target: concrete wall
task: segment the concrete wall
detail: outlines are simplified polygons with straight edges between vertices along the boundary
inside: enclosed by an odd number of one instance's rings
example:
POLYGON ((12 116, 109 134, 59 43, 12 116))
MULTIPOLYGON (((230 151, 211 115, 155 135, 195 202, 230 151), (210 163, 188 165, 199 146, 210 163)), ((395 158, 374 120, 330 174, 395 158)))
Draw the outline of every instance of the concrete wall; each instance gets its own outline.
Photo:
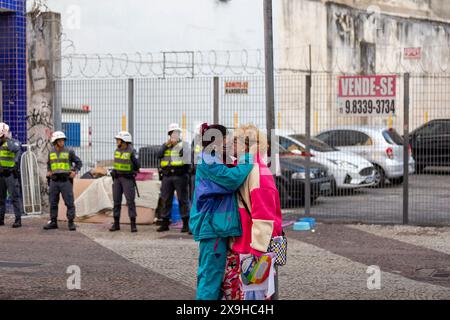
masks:
POLYGON ((431 7, 435 15, 441 18, 446 20, 450 19, 450 1, 444 0, 431 0, 431 7))
POLYGON ((412 72, 421 73, 425 71, 429 73, 441 71, 449 66, 450 30, 450 24, 441 22, 412 18, 407 18, 383 14, 369 16, 366 11, 355 9, 350 7, 332 4, 327 4, 327 23, 328 27, 327 34, 327 46, 329 50, 327 56, 328 70, 344 72, 363 72, 362 67, 366 58, 361 56, 361 43, 365 42, 374 44, 376 48, 376 65, 374 69, 378 72, 412 72), (422 47, 423 56, 421 60, 404 60, 403 49, 408 47, 422 47))
MULTIPOLYGON (((282 69, 307 70, 309 65, 308 46, 312 44, 312 66, 315 71, 361 72, 365 61, 361 57, 361 42, 373 43, 376 47, 376 72, 383 72, 440 72, 446 68, 450 68, 450 24, 437 18, 434 20, 426 16, 434 16, 431 3, 427 0, 412 0, 402 1, 403 7, 400 11, 400 2, 395 0, 364 1, 346 1, 342 0, 333 2, 305 0, 281 0, 278 12, 279 57, 278 66, 282 69), (410 61, 403 59, 403 51, 404 47, 423 47, 423 56, 421 60, 410 61), (375 7, 368 5, 373 3, 385 4, 379 8, 387 8, 386 11, 377 11, 375 7), (412 19, 408 14, 412 12, 416 13, 412 19), (354 3, 351 6, 336 3, 354 3), (398 11, 397 16, 393 13, 398 11)), ((442 8, 450 6, 441 4, 442 8)))
MULTIPOLYGON (((61 50, 60 41, 60 14, 49 12, 43 13, 29 13, 27 17, 27 88, 28 96, 27 119, 28 143, 37 145, 33 149, 37 157, 40 170, 41 180, 41 187, 43 195, 47 193, 47 183, 46 178, 48 154, 51 148, 50 139, 51 135, 55 128, 54 123, 54 107, 55 103, 54 94, 54 80, 60 73, 60 54, 61 50)), ((47 197, 43 197, 43 203, 45 207, 47 201, 47 197)))

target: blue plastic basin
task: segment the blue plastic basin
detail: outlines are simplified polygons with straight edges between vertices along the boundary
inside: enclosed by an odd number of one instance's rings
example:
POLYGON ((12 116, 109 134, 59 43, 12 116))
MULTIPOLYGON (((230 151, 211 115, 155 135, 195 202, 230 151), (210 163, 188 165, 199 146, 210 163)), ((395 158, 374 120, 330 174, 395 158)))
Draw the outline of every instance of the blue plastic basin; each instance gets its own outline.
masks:
POLYGON ((299 221, 294 224, 294 230, 297 231, 306 231, 311 229, 310 224, 311 223, 299 221))

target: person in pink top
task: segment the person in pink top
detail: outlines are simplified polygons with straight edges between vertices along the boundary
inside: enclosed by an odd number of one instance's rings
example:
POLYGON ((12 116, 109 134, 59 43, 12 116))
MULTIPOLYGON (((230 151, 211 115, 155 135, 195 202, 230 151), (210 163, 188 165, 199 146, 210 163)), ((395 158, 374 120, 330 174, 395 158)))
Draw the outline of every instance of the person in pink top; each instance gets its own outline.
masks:
POLYGON ((239 192, 242 197, 238 196, 239 209, 242 226, 242 236, 235 238, 231 247, 234 252, 241 254, 252 254, 258 257, 267 252, 271 238, 282 235, 282 215, 278 190, 276 186, 272 172, 267 166, 265 160, 267 152, 267 140, 264 134, 254 125, 246 125, 239 128, 234 132, 236 158, 247 149, 251 148, 253 144, 257 144, 258 152, 255 157, 255 164, 253 169, 240 189, 239 192), (244 201, 250 211, 250 215, 245 209, 244 201))
POLYGON ((282 215, 278 190, 276 186, 272 172, 267 166, 265 160, 267 152, 267 137, 262 133, 253 125, 242 126, 235 130, 234 135, 234 158, 237 158, 251 148, 257 147, 258 151, 255 156, 255 162, 252 170, 238 192, 238 206, 242 227, 242 235, 231 240, 226 273, 223 286, 224 296, 231 300, 239 300, 246 299, 245 294, 241 291, 242 284, 238 276, 241 272, 239 265, 239 254, 250 254, 257 257, 261 257, 268 250, 271 238, 283 235, 282 224, 282 215))

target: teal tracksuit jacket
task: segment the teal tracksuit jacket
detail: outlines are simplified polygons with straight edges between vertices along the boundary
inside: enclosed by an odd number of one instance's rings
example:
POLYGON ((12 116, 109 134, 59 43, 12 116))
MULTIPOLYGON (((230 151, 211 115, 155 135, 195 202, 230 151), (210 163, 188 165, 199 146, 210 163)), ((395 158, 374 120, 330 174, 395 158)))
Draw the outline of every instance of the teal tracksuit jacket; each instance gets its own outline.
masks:
POLYGON ((253 158, 249 153, 243 156, 235 167, 227 167, 219 158, 202 153, 198 162, 195 183, 194 199, 190 215, 190 228, 196 241, 200 242, 199 247, 199 262, 197 278, 197 300, 217 300, 221 298, 221 285, 225 269, 226 261, 228 237, 241 236, 242 230, 236 197, 235 193, 246 179, 253 167, 253 158))

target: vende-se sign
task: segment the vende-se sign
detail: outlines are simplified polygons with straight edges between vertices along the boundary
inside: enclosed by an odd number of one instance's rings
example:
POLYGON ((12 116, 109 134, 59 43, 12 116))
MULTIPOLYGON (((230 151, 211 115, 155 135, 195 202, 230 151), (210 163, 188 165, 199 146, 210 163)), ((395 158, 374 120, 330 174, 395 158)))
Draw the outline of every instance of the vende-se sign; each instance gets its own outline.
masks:
POLYGON ((368 116, 373 115, 377 116, 384 115, 395 115, 397 92, 397 75, 370 75, 368 76, 344 76, 338 77, 338 101, 339 111, 342 115, 363 116, 368 116))

